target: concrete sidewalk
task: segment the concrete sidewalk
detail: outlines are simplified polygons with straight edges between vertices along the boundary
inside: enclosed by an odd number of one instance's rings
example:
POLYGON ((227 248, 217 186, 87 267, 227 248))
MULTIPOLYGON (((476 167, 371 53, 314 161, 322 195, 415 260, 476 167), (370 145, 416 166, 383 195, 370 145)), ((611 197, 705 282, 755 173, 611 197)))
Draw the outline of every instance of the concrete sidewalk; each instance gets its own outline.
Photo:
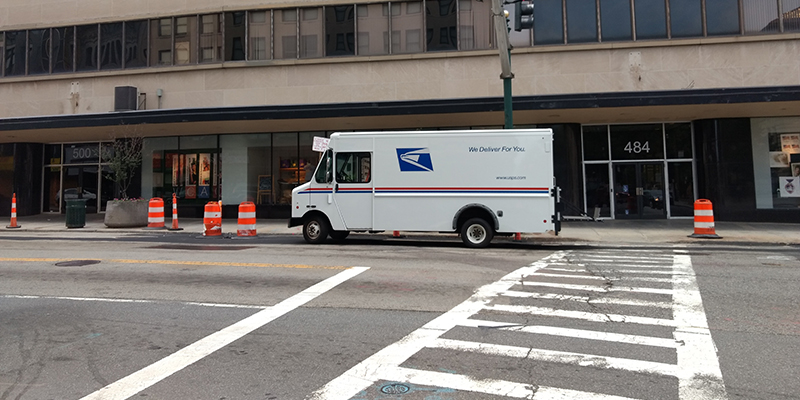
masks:
MULTIPOLYGON (((562 229, 559 235, 547 234, 524 234, 522 239, 529 242, 564 243, 627 244, 667 243, 688 244, 694 243, 713 244, 751 244, 800 245, 800 225, 785 223, 762 223, 716 222, 716 233, 723 239, 699 239, 687 237, 693 233, 693 219, 673 219, 671 220, 605 220, 600 222, 582 221, 566 221, 562 223, 562 229)), ((178 220, 182 231, 148 230, 142 228, 120 229, 107 228, 103 223, 104 214, 87 214, 84 228, 67 228, 64 214, 40 214, 40 215, 18 218, 19 229, 7 229, 8 220, 2 222, 0 235, 7 235, 24 232, 27 237, 36 232, 47 232, 49 236, 62 234, 66 237, 75 232, 89 232, 115 234, 128 233, 189 234, 200 235, 203 231, 203 220, 198 218, 183 218, 178 220)), ((257 232, 259 236, 272 235, 303 235, 300 227, 288 228, 286 219, 259 219, 257 223, 257 232)), ((223 219, 223 233, 235 236, 237 228, 237 219, 223 219)), ((171 220, 166 218, 166 227, 171 226, 171 220)), ((405 235, 414 236, 413 232, 401 232, 405 235)), ((391 236, 391 231, 377 235, 391 236)))

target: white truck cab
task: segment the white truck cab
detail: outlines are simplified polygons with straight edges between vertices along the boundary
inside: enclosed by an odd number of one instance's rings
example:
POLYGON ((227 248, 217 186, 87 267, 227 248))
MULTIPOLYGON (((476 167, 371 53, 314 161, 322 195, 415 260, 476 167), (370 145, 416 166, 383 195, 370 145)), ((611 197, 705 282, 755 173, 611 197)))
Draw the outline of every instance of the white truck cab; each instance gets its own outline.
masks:
POLYGON ((344 240, 351 231, 457 232, 468 247, 487 247, 495 234, 559 232, 560 224, 556 209, 557 194, 553 174, 552 131, 548 129, 503 130, 434 131, 333 133, 312 179, 292 190, 292 216, 289 221, 289 227, 302 225, 304 238, 309 243, 322 243, 329 236, 335 240, 344 240))

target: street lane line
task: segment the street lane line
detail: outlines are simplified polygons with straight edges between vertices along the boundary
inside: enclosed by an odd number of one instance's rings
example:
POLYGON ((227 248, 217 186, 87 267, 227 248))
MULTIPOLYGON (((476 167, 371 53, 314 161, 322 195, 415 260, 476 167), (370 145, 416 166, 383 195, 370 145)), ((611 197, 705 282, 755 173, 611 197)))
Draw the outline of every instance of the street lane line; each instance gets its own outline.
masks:
POLYGON ((679 344, 673 339, 669 339, 637 335, 631 335, 598 331, 557 327, 538 325, 515 325, 505 322, 501 322, 482 320, 468 319, 458 324, 461 326, 477 328, 490 328, 505 331, 518 332, 584 339, 642 345, 669 348, 676 348, 679 344))
POLYGON ((427 347, 431 348, 470 352, 494 356, 501 356, 545 362, 565 364, 602 369, 621 370, 646 374, 655 374, 663 376, 680 377, 686 377, 686 371, 681 371, 677 365, 638 360, 579 353, 513 346, 476 342, 447 339, 437 339, 427 347))
POLYGON ((190 302, 158 300, 128 299, 100 298, 77 297, 61 296, 45 296, 23 295, 0 295, 0 298, 33 299, 60 300, 78 301, 99 302, 130 303, 143 303, 160 304, 175 303, 187 305, 191 305, 209 307, 232 308, 259 309, 264 309, 268 307, 266 306, 216 303, 190 302))
POLYGON ((667 308, 671 309, 673 307, 671 303, 665 302, 650 301, 644 300, 606 298, 595 298, 587 296, 564 295, 562 294, 513 291, 509 290, 500 294, 507 297, 528 298, 548 300, 560 300, 577 302, 589 304, 598 304, 640 306, 644 307, 667 308))
MULTIPOLYGON (((346 266, 327 266, 313 265, 291 264, 253 263, 223 262, 203 261, 156 260, 111 259, 104 259, 90 258, 103 262, 133 264, 147 264, 170 265, 205 266, 218 266, 251 267, 282 268, 307 269, 319 269, 346 270, 350 268, 346 266)), ((82 260, 86 258, 66 258, 62 259, 58 258, 0 258, 0 262, 58 262, 82 260)))
POLYGON ((556 309, 545 307, 522 306, 508 305, 491 305, 484 307, 485 310, 506 312, 518 314, 528 314, 578 319, 595 322, 611 322, 630 323, 671 327, 675 327, 676 321, 668 319, 663 319, 615 314, 592 313, 586 312, 556 309))
POLYGON ((625 397, 609 395, 536 385, 535 389, 532 385, 501 380, 487 379, 475 379, 462 375, 431 371, 419 370, 401 367, 385 368, 381 374, 391 381, 406 382, 422 386, 445 387, 463 391, 467 391, 514 398, 556 400, 583 400, 587 399, 598 400, 635 400, 625 397))
POLYGON ((679 367, 689 376, 679 380, 679 397, 684 400, 703 399, 726 399, 727 395, 718 360, 717 350, 709 329, 702 300, 690 256, 686 255, 674 255, 674 267, 676 272, 673 285, 676 293, 674 299, 673 317, 676 322, 676 328, 674 335, 675 340, 685 343, 677 348, 677 361, 679 367))
MULTIPOLYGON (((565 252, 557 252, 536 262, 512 272, 495 282, 482 286, 470 298, 398 341, 384 348, 353 367, 316 391, 311 395, 310 400, 336 400, 349 399, 379 380, 384 378, 381 373, 388 367, 398 367, 412 356, 423 349, 463 321, 480 311, 499 294, 518 284, 521 277, 526 277, 547 266, 553 261, 563 259, 565 252)), ((527 395, 533 394, 528 390, 527 395)))
POLYGON ((643 293, 660 294, 673 295, 673 289, 663 289, 639 287, 626 287, 614 285, 610 287, 585 285, 565 284, 548 282, 524 281, 520 283, 524 286, 531 286, 546 287, 595 292, 630 292, 643 293))
POLYGON ((271 307, 265 309, 226 328, 212 334, 164 358, 159 361, 82 398, 81 400, 120 400, 129 398, 216 351, 274 320, 305 304, 346 281, 369 269, 365 267, 353 267, 312 286, 293 296, 271 307))

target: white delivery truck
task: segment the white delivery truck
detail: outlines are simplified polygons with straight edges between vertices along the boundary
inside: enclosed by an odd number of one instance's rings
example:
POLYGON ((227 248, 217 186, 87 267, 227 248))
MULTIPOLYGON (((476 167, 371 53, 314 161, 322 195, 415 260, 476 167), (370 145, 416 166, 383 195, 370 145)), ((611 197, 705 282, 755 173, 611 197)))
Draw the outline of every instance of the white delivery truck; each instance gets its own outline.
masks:
POLYGON ((351 231, 377 231, 457 232, 468 247, 486 247, 495 234, 559 232, 561 220, 555 211, 558 195, 553 172, 553 138, 551 129, 518 129, 506 130, 429 131, 333 133, 312 178, 292 191, 292 214, 288 227, 303 225, 303 236, 308 243, 322 243, 329 236, 335 240, 343 240, 351 231))

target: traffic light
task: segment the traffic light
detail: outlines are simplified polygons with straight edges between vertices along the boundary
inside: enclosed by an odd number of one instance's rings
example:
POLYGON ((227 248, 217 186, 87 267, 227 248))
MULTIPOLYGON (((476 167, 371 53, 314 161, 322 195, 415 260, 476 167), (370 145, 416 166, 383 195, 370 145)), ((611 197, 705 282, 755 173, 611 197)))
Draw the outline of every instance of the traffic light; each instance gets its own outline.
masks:
POLYGON ((534 5, 532 0, 525 1, 521 0, 515 3, 515 31, 520 31, 524 29, 531 29, 533 26, 534 16, 533 18, 534 5))
POLYGON ((510 33, 511 29, 510 24, 509 14, 508 10, 503 10, 504 15, 508 32, 510 33))

